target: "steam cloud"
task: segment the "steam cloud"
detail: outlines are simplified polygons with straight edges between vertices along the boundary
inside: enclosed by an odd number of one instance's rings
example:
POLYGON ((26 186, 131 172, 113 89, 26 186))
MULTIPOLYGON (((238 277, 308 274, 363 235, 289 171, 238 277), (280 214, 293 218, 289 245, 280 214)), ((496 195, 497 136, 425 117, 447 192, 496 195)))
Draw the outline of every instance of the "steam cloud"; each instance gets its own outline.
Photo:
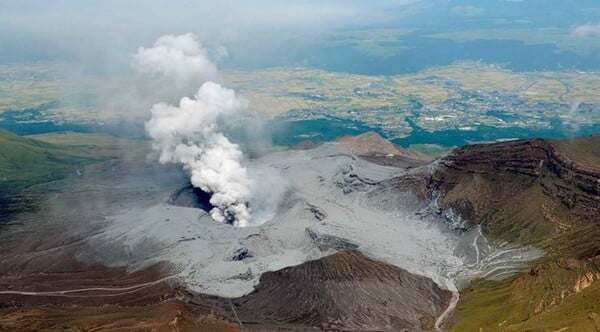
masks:
MULTIPOLYGON (((238 146, 230 141, 219 130, 219 124, 223 117, 231 116, 245 107, 245 102, 237 97, 233 90, 227 89, 214 82, 208 81, 203 84, 193 98, 183 97, 177 106, 164 103, 154 104, 151 110, 152 117, 146 124, 146 130, 153 140, 153 149, 160 152, 159 162, 164 163, 180 163, 190 173, 192 185, 212 194, 210 201, 214 208, 209 212, 214 220, 221 222, 229 222, 241 227, 247 226, 251 219, 251 211, 247 203, 250 198, 252 182, 248 176, 246 168, 242 165, 243 155, 238 146)), ((178 36, 167 35, 158 39, 152 48, 139 48, 132 60, 133 67, 145 73, 158 73, 177 80, 205 79, 216 75, 216 66, 208 59, 206 50, 201 47, 194 34, 186 34, 178 36)))
MULTIPOLYGON (((201 45, 194 34, 188 33, 183 35, 166 35, 161 37, 155 42, 153 47, 149 48, 140 47, 135 55, 133 55, 132 64, 135 69, 143 73, 152 74, 157 73, 176 80, 182 83, 187 83, 194 79, 198 79, 204 81, 212 79, 216 76, 217 68, 208 57, 207 52, 201 45)), ((226 49, 218 51, 219 53, 226 52, 226 49)))

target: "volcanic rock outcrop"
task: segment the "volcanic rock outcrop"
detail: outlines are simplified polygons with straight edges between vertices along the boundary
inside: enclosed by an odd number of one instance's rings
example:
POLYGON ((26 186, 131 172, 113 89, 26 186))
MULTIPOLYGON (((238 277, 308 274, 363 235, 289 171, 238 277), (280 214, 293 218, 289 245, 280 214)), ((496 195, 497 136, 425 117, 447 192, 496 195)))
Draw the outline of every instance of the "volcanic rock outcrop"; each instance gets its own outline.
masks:
POLYGON ((378 134, 374 132, 368 132, 357 136, 342 136, 337 139, 337 143, 341 145, 353 154, 371 162, 384 166, 390 166, 402 168, 410 168, 423 165, 432 160, 428 156, 415 151, 404 149, 383 138, 378 134))
MULTIPOLYGON (((230 300, 237 317, 247 329, 315 328, 339 330, 418 330, 424 328, 431 328, 436 317, 445 309, 451 293, 441 289, 429 279, 409 273, 392 265, 372 260, 355 250, 344 250, 318 260, 310 261, 297 266, 263 274, 255 291, 241 298, 230 300)), ((231 312, 228 300, 212 299, 227 312, 231 312)))
POLYGON ((507 240, 520 240, 526 243, 534 242, 530 234, 534 230, 522 231, 536 225, 545 228, 553 228, 557 231, 570 229, 576 222, 593 223, 600 223, 600 134, 592 137, 557 141, 536 139, 505 142, 493 144, 479 144, 462 147, 442 159, 429 184, 429 190, 442 192, 441 207, 454 209, 463 217, 473 223, 485 223, 488 231, 497 233, 507 240))

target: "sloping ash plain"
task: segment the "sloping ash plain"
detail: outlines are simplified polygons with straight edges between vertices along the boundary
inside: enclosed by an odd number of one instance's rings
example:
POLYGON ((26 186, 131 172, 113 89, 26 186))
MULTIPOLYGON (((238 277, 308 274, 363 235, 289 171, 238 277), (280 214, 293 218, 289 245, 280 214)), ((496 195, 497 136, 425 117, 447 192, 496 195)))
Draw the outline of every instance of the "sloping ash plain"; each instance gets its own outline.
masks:
MULTIPOLYGON (((540 252, 529 248, 491 245, 477 227, 468 230, 456 227, 455 221, 439 210, 435 203, 421 200, 408 188, 395 187, 391 179, 406 174, 405 170, 377 165, 357 157, 338 143, 328 143, 309 150, 293 150, 271 153, 250 162, 249 169, 271 167, 273 174, 280 174, 285 180, 285 193, 274 216, 261 226, 240 228, 214 222, 202 209, 172 205, 167 201, 173 191, 165 190, 163 200, 141 199, 121 209, 110 207, 107 227, 88 240, 88 249, 79 254, 78 259, 90 262, 100 262, 109 266, 127 265, 134 270, 162 261, 170 262, 174 271, 191 291, 227 297, 238 297, 252 292, 264 272, 273 271, 323 257, 342 249, 357 249, 368 256, 431 279, 441 288, 452 291, 475 277, 497 278, 522 270, 527 261, 540 257, 540 252)), ((435 165, 428 165, 410 172, 430 172, 435 165)))

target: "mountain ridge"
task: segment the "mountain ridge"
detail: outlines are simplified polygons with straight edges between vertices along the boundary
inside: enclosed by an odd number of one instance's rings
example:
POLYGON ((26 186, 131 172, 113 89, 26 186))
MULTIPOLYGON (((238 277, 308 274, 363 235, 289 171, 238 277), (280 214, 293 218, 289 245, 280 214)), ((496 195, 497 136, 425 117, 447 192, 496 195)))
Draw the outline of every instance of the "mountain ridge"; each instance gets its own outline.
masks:
POLYGON ((600 305, 597 301, 600 296, 600 185, 600 172, 595 162, 600 156, 600 135, 563 140, 530 139, 488 144, 477 144, 459 148, 441 159, 425 185, 428 195, 439 192, 441 209, 453 211, 470 225, 481 225, 483 232, 494 241, 523 245, 531 245, 544 250, 547 254, 533 266, 530 271, 502 281, 474 280, 461 294, 461 300, 448 327, 456 331, 484 329, 493 331, 556 330, 567 327, 577 330, 597 330, 600 326, 600 305), (497 307, 511 303, 502 314, 496 313, 497 307), (568 325, 561 317, 569 317, 568 325))

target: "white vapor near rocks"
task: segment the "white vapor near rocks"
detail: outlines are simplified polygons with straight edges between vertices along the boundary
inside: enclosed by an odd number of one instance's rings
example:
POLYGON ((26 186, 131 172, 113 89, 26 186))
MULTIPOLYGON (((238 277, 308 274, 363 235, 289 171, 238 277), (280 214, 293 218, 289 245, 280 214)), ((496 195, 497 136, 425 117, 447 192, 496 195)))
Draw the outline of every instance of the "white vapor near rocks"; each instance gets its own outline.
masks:
MULTIPOLYGON (((212 195, 210 201, 214 207, 210 212, 213 219, 220 222, 226 222, 242 227, 250 223, 252 216, 248 204, 251 194, 252 183, 242 162, 244 158, 239 146, 231 142, 219 131, 219 123, 224 117, 231 116, 246 106, 245 101, 238 98, 233 90, 227 89, 216 83, 210 81, 203 83, 193 98, 183 97, 177 105, 161 103, 153 105, 151 111, 152 117, 146 124, 146 129, 153 141, 153 148, 160 153, 159 162, 164 163, 180 163, 190 174, 193 185, 212 195)), ((140 48, 132 58, 133 67, 145 73, 158 73, 177 80, 204 80, 216 75, 216 67, 207 56, 207 52, 200 45, 195 35, 189 33, 177 36, 167 35, 158 39, 152 48, 140 48)))

